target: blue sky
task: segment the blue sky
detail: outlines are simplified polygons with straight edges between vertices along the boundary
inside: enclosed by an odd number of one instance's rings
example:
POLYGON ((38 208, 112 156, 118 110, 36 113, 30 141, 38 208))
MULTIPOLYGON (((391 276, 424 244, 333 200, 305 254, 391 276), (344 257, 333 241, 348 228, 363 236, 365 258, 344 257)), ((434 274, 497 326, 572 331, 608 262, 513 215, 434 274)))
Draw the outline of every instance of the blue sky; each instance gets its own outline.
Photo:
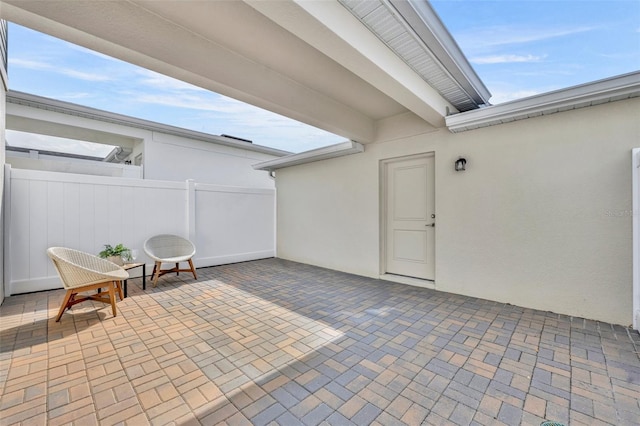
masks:
MULTIPOLYGON (((127 63, 20 26, 9 23, 9 83, 10 89, 65 101, 135 117, 216 135, 226 134, 252 140, 257 144, 294 152, 303 151, 344 141, 345 137, 340 137, 296 121, 151 71, 127 63)), ((8 133, 9 144, 17 138, 22 135, 8 133)), ((80 150, 84 154, 93 154, 80 150)))
MULTIPOLYGON (((431 3, 482 80, 492 93, 491 103, 495 104, 634 71, 640 70, 640 1, 612 0, 514 1, 448 0, 431 3)), ((9 81, 11 89, 212 134, 228 134, 253 140, 256 144, 297 152, 341 142, 343 138, 246 104, 190 85, 10 23, 9 30, 9 81)))
POLYGON ((593 0, 533 1, 513 0, 491 1, 464 1, 449 0, 430 2, 482 80, 492 93, 491 104, 497 104, 516 99, 640 70, 640 1, 615 0, 597 1, 593 0))

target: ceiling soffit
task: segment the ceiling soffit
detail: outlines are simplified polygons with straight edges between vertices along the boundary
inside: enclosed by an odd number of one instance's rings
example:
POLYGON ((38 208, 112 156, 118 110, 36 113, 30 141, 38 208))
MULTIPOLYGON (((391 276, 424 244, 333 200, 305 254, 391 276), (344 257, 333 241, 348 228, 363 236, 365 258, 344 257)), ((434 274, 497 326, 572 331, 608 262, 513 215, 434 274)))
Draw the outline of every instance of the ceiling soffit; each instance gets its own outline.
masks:
MULTIPOLYGON (((223 6, 237 2, 170 1, 156 2, 78 0, 74 1, 58 0, 38 1, 4 0, 0 9, 0 18, 25 26, 99 52, 251 104, 347 138, 367 142, 375 140, 375 123, 378 115, 404 113, 405 108, 369 84, 356 81, 360 78, 342 70, 351 86, 362 90, 340 98, 334 97, 331 93, 309 85, 302 79, 295 78, 296 71, 283 72, 287 65, 299 66, 290 59, 276 69, 260 62, 260 58, 247 57, 227 45, 232 33, 218 39, 209 38, 190 27, 180 17, 205 8, 212 24, 227 20, 235 24, 237 33, 252 27, 246 21, 229 19, 223 6), (146 7, 155 7, 156 3, 178 5, 177 16, 165 16, 146 7), (220 9, 212 10, 208 8, 219 3, 220 9)), ((300 42, 274 23, 254 12, 260 19, 261 28, 253 28, 257 35, 271 41, 270 50, 286 51, 290 45, 278 43, 272 37, 276 34, 286 33, 292 42, 300 42)), ((343 81, 336 73, 339 66, 334 66, 329 73, 334 81, 343 81)), ((241 3, 250 13, 254 11, 241 3)), ((321 54, 317 51, 315 61, 321 54)))
POLYGON ((367 82, 420 118, 435 127, 443 127, 447 111, 458 111, 455 107, 421 77, 341 4, 337 1, 272 1, 244 0, 251 6, 277 24, 367 82))
POLYGON ((136 0, 136 3, 160 17, 222 46, 226 49, 251 60, 258 66, 273 70, 319 93, 324 93, 343 104, 350 106, 375 120, 403 113, 406 109, 355 74, 350 72, 339 63, 331 59, 272 21, 247 4, 241 1, 223 1, 199 2, 196 7, 186 7, 185 2, 146 0, 136 0))
POLYGON ((106 54, 269 110, 348 138, 366 143, 376 139, 376 122, 410 111, 435 127, 443 126, 446 113, 469 108, 466 95, 444 67, 438 67, 423 43, 409 38, 411 28, 387 1, 373 0, 357 3, 378 5, 395 18, 377 29, 388 41, 387 46, 364 25, 353 25, 360 19, 338 2, 256 1, 164 1, 132 0, 128 1, 58 0, 38 1, 4 0, 0 17, 106 54), (397 42, 396 48, 402 56, 386 47, 397 42))
POLYGON ((488 103, 490 93, 473 70, 453 39, 428 3, 413 4, 416 2, 404 0, 337 0, 346 8, 390 49, 445 98, 460 111, 468 111, 488 103))

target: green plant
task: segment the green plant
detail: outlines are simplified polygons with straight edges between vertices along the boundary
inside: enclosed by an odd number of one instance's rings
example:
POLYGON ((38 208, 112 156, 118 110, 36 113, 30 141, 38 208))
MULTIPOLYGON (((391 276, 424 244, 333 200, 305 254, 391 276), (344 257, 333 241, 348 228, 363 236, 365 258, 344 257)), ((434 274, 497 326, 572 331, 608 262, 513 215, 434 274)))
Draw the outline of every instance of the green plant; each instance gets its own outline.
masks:
POLYGON ((120 257, 124 260, 129 261, 131 260, 131 253, 130 249, 126 247, 122 244, 118 244, 114 247, 106 243, 104 246, 105 248, 98 255, 102 258, 108 258, 114 256, 120 257))

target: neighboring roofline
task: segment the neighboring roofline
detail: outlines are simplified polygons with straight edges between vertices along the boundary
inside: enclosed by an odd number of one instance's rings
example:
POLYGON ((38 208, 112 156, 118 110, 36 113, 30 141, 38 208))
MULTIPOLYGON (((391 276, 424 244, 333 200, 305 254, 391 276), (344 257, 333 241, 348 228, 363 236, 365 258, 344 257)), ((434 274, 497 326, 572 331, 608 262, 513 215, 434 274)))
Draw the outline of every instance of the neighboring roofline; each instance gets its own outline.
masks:
POLYGON ((235 148, 282 157, 290 154, 290 152, 244 142, 231 138, 204 133, 127 116, 67 102, 11 90, 6 93, 6 103, 21 105, 94 120, 151 131, 159 132, 167 134, 235 148))
POLYGON ((640 71, 635 72, 609 78, 525 98, 458 114, 446 117, 446 125, 450 131, 454 133, 545 115, 636 97, 640 96, 640 71))
POLYGON ((433 8, 427 1, 406 0, 388 0, 429 48, 429 49, 465 93, 478 105, 487 105, 492 95, 475 71, 455 40, 433 8))
POLYGON ((105 161, 103 157, 99 157, 79 154, 68 153, 57 151, 44 150, 35 148, 18 147, 16 146, 6 145, 5 149, 7 153, 16 152, 25 153, 29 153, 33 151, 38 152, 38 154, 57 157, 71 158, 75 159, 88 160, 101 162, 105 161))
POLYGON ((333 158, 359 153, 364 152, 365 149, 363 145, 354 141, 347 141, 345 142, 295 154, 280 158, 255 164, 252 167, 256 170, 262 170, 271 171, 282 168, 333 158))

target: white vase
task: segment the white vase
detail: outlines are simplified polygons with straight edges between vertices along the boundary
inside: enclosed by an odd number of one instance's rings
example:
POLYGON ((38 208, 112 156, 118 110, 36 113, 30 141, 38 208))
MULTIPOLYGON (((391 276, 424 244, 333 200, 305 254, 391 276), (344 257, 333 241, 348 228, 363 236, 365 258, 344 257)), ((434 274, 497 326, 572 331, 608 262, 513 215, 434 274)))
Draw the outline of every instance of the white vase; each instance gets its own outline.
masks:
POLYGON ((123 266, 123 261, 121 256, 111 256, 106 259, 120 266, 123 266))

